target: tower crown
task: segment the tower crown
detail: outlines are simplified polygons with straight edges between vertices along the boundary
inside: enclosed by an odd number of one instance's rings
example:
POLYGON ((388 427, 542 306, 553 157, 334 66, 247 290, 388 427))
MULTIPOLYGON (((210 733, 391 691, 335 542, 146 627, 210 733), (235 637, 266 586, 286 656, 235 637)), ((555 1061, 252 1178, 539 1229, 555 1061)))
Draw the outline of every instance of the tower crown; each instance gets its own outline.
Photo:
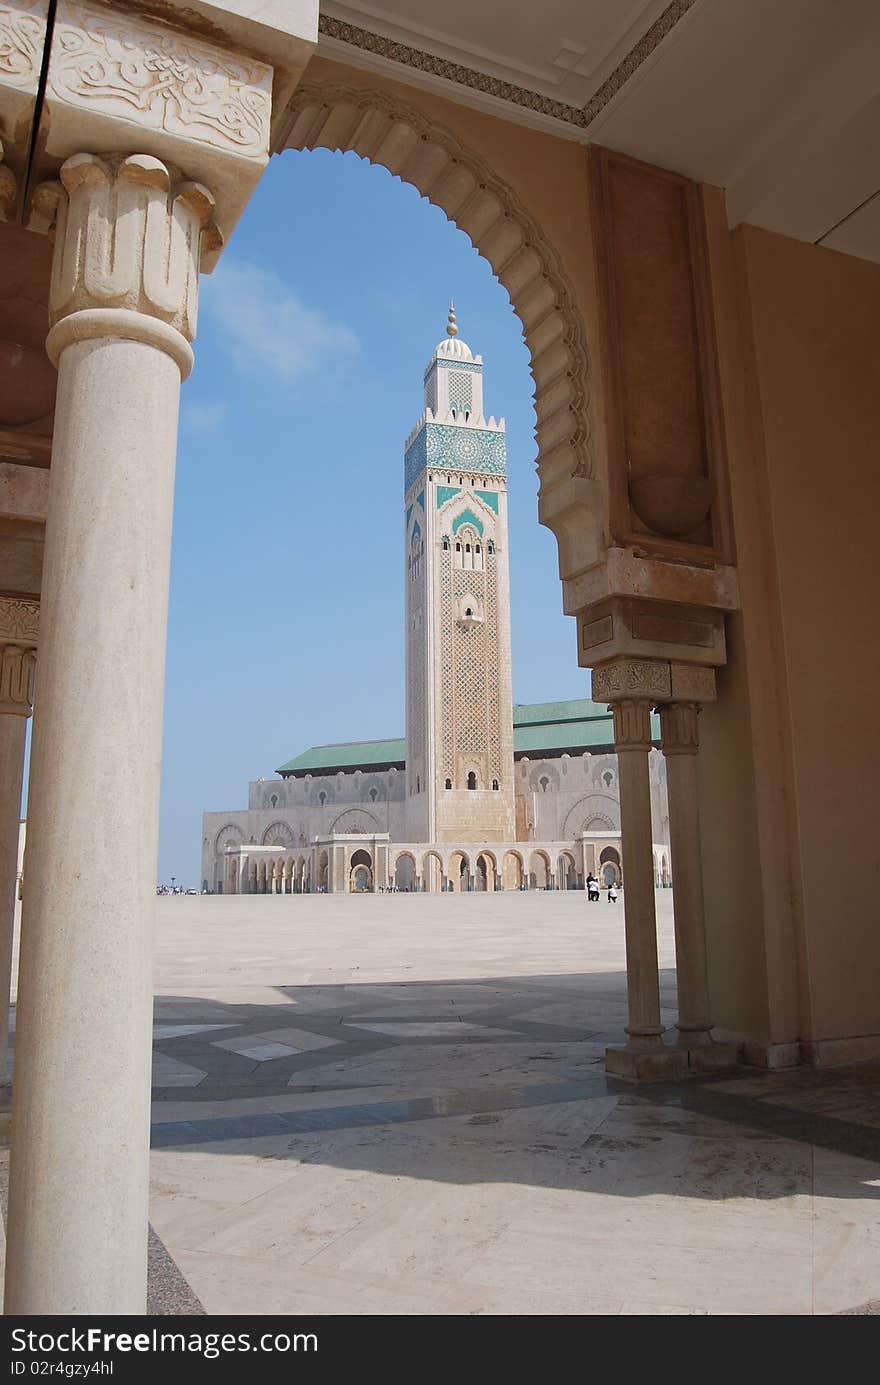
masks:
POLYGON ((468 344, 459 337, 454 307, 450 302, 446 335, 436 346, 426 369, 424 379, 425 416, 439 421, 486 426, 483 417, 482 357, 474 355, 468 344))
POLYGON ((438 358, 466 361, 471 362, 475 359, 468 344, 462 340, 458 339, 458 332, 453 302, 450 303, 446 337, 436 346, 432 362, 438 358))

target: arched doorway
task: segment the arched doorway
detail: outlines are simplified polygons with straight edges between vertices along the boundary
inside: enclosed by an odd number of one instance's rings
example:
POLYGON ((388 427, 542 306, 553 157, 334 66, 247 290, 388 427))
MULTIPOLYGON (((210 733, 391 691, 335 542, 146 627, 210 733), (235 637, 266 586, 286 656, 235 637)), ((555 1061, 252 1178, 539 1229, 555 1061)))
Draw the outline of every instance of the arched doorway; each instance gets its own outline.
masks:
POLYGON ((620 856, 615 847, 604 847, 600 854, 600 877, 605 886, 617 885, 621 882, 620 856))
POLYGON ((503 888, 508 891, 518 891, 522 889, 523 881, 523 865, 521 857, 515 852, 507 852, 504 858, 503 865, 503 888))
POLYGON ((467 892, 469 888, 469 859, 464 852, 455 852, 450 856, 447 882, 449 890, 455 892, 467 892))
POLYGON ((475 880, 477 892, 494 892, 496 880, 496 867, 494 858, 491 853, 483 852, 476 859, 475 880))
POLYGON ((317 882, 318 892, 327 892, 329 881, 329 860, 327 850, 322 850, 320 854, 318 863, 317 882))
POLYGON ((416 878, 415 858, 407 851, 397 856, 395 863, 394 882, 397 889, 402 892, 412 892, 415 888, 416 878))
POLYGON ((441 892, 444 887, 444 881, 442 863, 440 856, 432 851, 426 853, 422 861, 422 883, 425 890, 432 893, 441 892))
POLYGON ((577 872, 574 860, 569 853, 564 852, 559 855, 557 866, 557 887, 561 890, 576 890, 578 885, 577 872))
POLYGON ((365 849, 359 847, 352 855, 350 864, 349 881, 349 890, 353 893, 364 893, 371 892, 373 888, 373 863, 371 854, 365 849))
POLYGON ((548 888, 550 876, 550 866, 549 859, 544 851, 536 851, 531 853, 529 864, 529 888, 543 890, 548 888))

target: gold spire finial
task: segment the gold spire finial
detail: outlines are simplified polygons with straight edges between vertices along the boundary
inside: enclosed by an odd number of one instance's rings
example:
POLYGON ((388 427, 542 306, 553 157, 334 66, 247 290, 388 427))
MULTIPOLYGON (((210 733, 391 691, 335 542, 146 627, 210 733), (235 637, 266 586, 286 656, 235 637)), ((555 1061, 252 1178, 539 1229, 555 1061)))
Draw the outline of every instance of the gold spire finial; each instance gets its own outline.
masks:
POLYGON ((454 338, 458 333, 458 329, 456 324, 456 320, 453 301, 450 299, 450 303, 447 327, 447 336, 454 338))

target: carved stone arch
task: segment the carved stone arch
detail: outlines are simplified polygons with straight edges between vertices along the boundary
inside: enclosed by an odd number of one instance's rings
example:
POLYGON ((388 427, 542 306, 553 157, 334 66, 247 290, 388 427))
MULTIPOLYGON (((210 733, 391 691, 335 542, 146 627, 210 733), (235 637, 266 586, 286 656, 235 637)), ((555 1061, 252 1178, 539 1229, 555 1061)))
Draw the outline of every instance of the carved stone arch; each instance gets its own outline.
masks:
POLYGON ((554 766, 541 763, 531 771, 529 782, 531 788, 534 792, 551 791, 558 790, 560 786, 560 778, 558 770, 554 766), (542 782, 546 780, 546 785, 542 782))
POLYGON ((276 821, 265 829, 262 838, 262 845, 277 845, 292 849, 295 843, 294 832, 288 823, 281 821, 276 821))
POLYGON ((321 148, 354 153, 410 183, 467 235, 501 282, 522 325, 535 386, 537 461, 543 501, 557 487, 566 491, 568 499, 543 506, 541 518, 553 528, 562 550, 566 543, 572 479, 595 480, 591 440, 590 366, 584 329, 573 291, 556 250, 512 188, 495 174, 489 162, 464 145, 452 131, 390 92, 352 83, 312 78, 299 84, 288 107, 280 147, 301 150, 321 148))
POLYGON ((619 801, 610 795, 605 795, 594 792, 581 798, 571 807, 566 816, 561 835, 562 839, 574 838, 582 829, 582 825, 594 818, 600 817, 606 819, 610 825, 604 830, 619 831, 619 801))
POLYGON ((244 845, 244 830, 234 823, 227 823, 222 826, 216 834, 214 842, 215 854, 219 854, 223 852, 231 845, 238 847, 244 845))
POLYGON ((382 830, 379 823, 375 817, 364 808, 352 808, 342 812, 331 825, 330 833, 339 833, 371 835, 382 830))

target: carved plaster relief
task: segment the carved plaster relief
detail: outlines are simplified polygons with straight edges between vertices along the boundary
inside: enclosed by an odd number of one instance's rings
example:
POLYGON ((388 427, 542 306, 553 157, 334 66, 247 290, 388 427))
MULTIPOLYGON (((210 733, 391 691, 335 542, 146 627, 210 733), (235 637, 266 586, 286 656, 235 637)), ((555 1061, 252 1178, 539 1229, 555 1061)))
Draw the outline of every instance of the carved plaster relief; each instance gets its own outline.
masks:
MULTIPOLYGON (((135 152, 160 159, 181 177, 207 186, 215 202, 215 221, 221 236, 210 245, 202 269, 212 269, 221 247, 244 208, 268 160, 273 68, 247 54, 231 51, 147 17, 85 0, 58 0, 32 186, 57 177, 61 163, 84 150, 104 157, 135 152)), ((38 208, 30 229, 49 229, 38 208)))
POLYGON ((26 164, 44 49, 47 22, 48 0, 0 0, 0 221, 13 220, 17 193, 26 164))
POLYGON ((263 161, 267 155, 271 98, 271 67, 128 13, 72 0, 60 0, 46 94, 68 104, 98 108, 107 116, 136 121, 141 126, 213 146, 226 152, 263 161))
POLYGON ((39 615, 39 602, 11 597, 0 597, 0 641, 4 644, 17 641, 27 644, 36 644, 38 635, 39 615))

